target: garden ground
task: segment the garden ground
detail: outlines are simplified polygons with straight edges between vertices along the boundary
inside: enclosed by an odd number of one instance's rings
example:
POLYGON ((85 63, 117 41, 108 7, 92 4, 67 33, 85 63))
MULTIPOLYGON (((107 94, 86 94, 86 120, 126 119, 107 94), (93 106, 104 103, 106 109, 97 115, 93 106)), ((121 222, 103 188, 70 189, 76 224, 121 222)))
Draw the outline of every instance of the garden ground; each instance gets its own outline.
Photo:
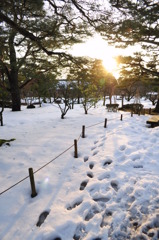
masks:
MULTIPOLYGON (((5 240, 15 239, 38 240, 72 240, 96 240, 151 239, 155 240, 159 239, 159 163, 158 158, 159 128, 148 128, 146 122, 149 116, 145 115, 131 117, 130 113, 119 112, 115 113, 109 111, 109 114, 100 102, 97 107, 89 110, 88 115, 85 115, 82 107, 78 105, 68 112, 64 120, 60 119, 60 111, 56 106, 49 104, 43 104, 41 108, 37 106, 33 109, 27 109, 24 105, 21 112, 12 112, 6 108, 4 112, 4 126, 0 128, 0 139, 16 139, 8 144, 3 144, 0 148, 0 227, 0 239, 5 240), (32 199, 28 172, 28 168, 33 168, 34 172, 37 196, 32 199), (74 139, 78 139, 78 158, 74 158, 74 139), (83 124, 86 128, 86 138, 80 138, 83 124), (24 178, 20 183, 8 190, 6 190, 24 178), (104 121, 107 117, 107 128, 104 128, 104 121), (123 121, 121 121, 121 114, 123 114, 123 121)), ((151 102, 143 100, 143 104, 147 108, 151 107, 151 102)))

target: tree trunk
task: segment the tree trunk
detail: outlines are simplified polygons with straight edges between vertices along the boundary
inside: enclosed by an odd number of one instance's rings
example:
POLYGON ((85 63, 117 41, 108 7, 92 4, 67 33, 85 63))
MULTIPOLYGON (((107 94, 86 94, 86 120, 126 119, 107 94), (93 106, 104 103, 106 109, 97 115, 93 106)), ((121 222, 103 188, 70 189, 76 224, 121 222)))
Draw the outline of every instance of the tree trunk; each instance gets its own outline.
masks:
POLYGON ((18 84, 18 72, 16 70, 12 69, 10 73, 9 84, 10 82, 10 90, 12 102, 12 111, 20 111, 21 109, 21 105, 20 90, 18 84))
POLYGON ((85 112, 86 115, 88 112, 86 108, 84 108, 85 112))
POLYGON ((20 91, 18 84, 18 71, 16 58, 16 54, 14 44, 14 40, 16 33, 14 30, 10 33, 9 41, 10 55, 10 70, 8 76, 9 81, 10 85, 10 90, 12 102, 12 111, 19 111, 21 110, 21 106, 20 91))
POLYGON ((11 89, 11 93, 12 103, 12 111, 20 111, 21 109, 21 108, 20 93, 19 88, 13 88, 15 89, 11 89))
POLYGON ((72 99, 72 109, 74 109, 74 103, 72 99))
POLYGON ((41 108, 42 105, 40 96, 38 97, 40 106, 41 108))
POLYGON ((124 96, 122 94, 122 107, 123 109, 124 100, 124 96))
POLYGON ((78 94, 77 99, 78 99, 77 104, 80 104, 80 89, 79 91, 80 82, 78 80, 78 87, 77 96, 78 94))
POLYGON ((103 106, 105 106, 106 98, 106 96, 104 94, 103 101, 103 106))
POLYGON ((154 112, 155 112, 159 113, 159 100, 158 98, 156 106, 154 110, 154 112))
POLYGON ((111 105, 112 103, 112 95, 109 95, 109 99, 111 105))
POLYGON ((153 100, 152 103, 153 106, 155 106, 156 100, 153 100))
POLYGON ((63 112, 61 115, 61 119, 64 119, 65 114, 63 112))

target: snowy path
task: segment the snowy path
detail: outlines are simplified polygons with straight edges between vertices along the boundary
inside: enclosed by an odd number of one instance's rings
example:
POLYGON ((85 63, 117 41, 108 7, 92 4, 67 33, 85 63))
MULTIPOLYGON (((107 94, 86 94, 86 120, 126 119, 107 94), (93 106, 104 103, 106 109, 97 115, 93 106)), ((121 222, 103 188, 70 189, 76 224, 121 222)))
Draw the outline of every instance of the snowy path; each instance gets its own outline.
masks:
MULTIPOLYGON (((91 148, 90 154, 83 157, 85 172, 82 173, 83 178, 80 184, 78 184, 79 188, 75 188, 71 196, 78 195, 72 201, 67 203, 61 212, 57 212, 59 205, 58 201, 53 204, 51 211, 53 211, 51 217, 48 216, 48 221, 56 223, 56 219, 61 219, 61 223, 57 224, 55 233, 50 235, 53 238, 45 238, 48 239, 72 239, 78 240, 79 239, 109 239, 113 240, 128 239, 146 239, 145 235, 149 238, 150 236, 157 240, 159 237, 159 211, 157 206, 159 202, 158 191, 159 181, 159 177, 156 175, 156 186, 152 182, 152 177, 151 172, 146 169, 146 163, 144 160, 144 149, 141 143, 142 134, 138 138, 133 141, 133 134, 136 135, 137 129, 133 129, 133 126, 128 125, 127 128, 132 128, 132 141, 128 141, 126 128, 123 130, 122 123, 119 123, 117 131, 109 130, 95 140, 91 148), (134 146, 135 140, 138 144, 138 150, 134 146), (70 221, 66 221, 69 217, 70 221), (71 219, 74 219, 73 223, 71 219)), ((72 192, 72 188, 65 192, 66 196, 72 192)))

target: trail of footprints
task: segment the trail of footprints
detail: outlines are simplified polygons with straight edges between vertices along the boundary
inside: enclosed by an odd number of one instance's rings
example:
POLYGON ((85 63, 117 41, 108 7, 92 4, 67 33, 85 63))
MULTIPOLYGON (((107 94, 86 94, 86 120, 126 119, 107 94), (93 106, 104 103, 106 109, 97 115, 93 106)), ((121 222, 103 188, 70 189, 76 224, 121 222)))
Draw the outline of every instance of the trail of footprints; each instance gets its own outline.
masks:
MULTIPOLYGON (((102 163, 102 167, 105 171, 96 177, 93 173, 94 167, 95 169, 97 163, 93 161, 90 161, 89 156, 84 156, 83 161, 87 164, 88 168, 86 172, 86 178, 81 183, 79 187, 79 191, 88 191, 90 196, 94 203, 91 207, 83 211, 83 219, 86 223, 83 222, 78 224, 76 228, 74 233, 73 240, 81 240, 85 238, 88 233, 86 227, 87 223, 92 219, 98 214, 100 214, 98 219, 100 219, 100 227, 101 229, 107 226, 109 230, 108 233, 109 239, 117 239, 126 240, 130 239, 135 240, 145 240, 150 239, 155 240, 159 239, 159 214, 148 224, 142 224, 144 221, 144 215, 148 214, 148 208, 146 204, 139 210, 136 207, 134 203, 136 199, 133 193, 134 190, 132 186, 124 190, 124 194, 126 195, 123 200, 118 195, 118 191, 120 194, 120 188, 119 184, 117 180, 112 179, 111 173, 107 171, 113 163, 113 159, 108 158, 102 163), (117 209, 122 209, 129 212, 129 219, 121 220, 120 227, 120 235, 116 234, 113 228, 113 219, 116 213, 108 206, 111 201, 117 209), (105 194, 103 194, 103 188, 101 193, 102 180, 105 185, 105 194), (91 184, 91 180, 96 178, 95 182, 91 184), (108 194, 106 193, 110 191, 114 193, 108 194), (138 234, 138 228, 142 228, 141 229, 138 234)), ((84 203, 83 196, 75 198, 73 202, 68 204, 66 207, 67 211, 71 211, 77 208, 84 203)), ((91 149, 92 153, 92 157, 98 154, 98 147, 102 147, 104 143, 99 143, 99 141, 95 141, 94 145, 91 149)), ((119 149, 122 153, 127 150, 125 145, 121 145, 119 149)), ((142 164, 134 164, 133 168, 143 168, 142 164)), ((99 236, 95 237, 90 240, 103 240, 103 238, 99 236)), ((140 156, 134 156, 131 160, 135 162, 140 156)), ((102 135, 101 140, 105 141, 106 137, 102 135)), ((53 240, 63 240, 57 237, 53 240)))
MULTIPOLYGON (((88 222, 97 214, 101 214, 102 218, 101 219, 100 227, 102 228, 110 223, 113 213, 110 209, 106 209, 106 203, 110 201, 110 198, 108 197, 97 194, 97 196, 94 195, 94 192, 96 192, 97 188, 96 186, 92 187, 88 189, 88 191, 94 202, 94 205, 89 209, 88 210, 84 217, 84 221, 88 222)), ((82 181, 79 187, 79 190, 82 191, 86 188, 90 180, 94 178, 93 169, 95 168, 95 164, 93 161, 89 161, 89 156, 85 156, 84 159, 83 159, 85 163, 89 162, 88 166, 90 170, 87 170, 86 174, 88 178, 82 181)), ((118 182, 115 180, 110 180, 111 177, 109 173, 106 172, 98 176, 97 182, 106 179, 110 181, 110 188, 111 188, 116 192, 118 192, 119 188, 118 182)), ((82 223, 80 223, 77 227, 75 231, 75 233, 73 237, 74 240, 78 240, 82 239, 87 235, 86 226, 82 223)), ((83 199, 80 197, 76 199, 73 202, 67 206, 67 210, 72 210, 74 209, 83 203, 83 199)), ((97 155, 99 151, 98 152, 97 147, 103 146, 103 143, 101 143, 97 146, 98 142, 99 141, 94 141, 94 145, 91 149, 92 153, 92 157, 93 156, 97 155)), ((113 163, 113 159, 106 159, 103 163, 102 167, 104 169, 113 163)), ((92 239, 93 240, 102 240, 102 238, 97 236, 96 238, 92 239)), ((102 138, 103 142, 106 139, 104 135, 102 138)))

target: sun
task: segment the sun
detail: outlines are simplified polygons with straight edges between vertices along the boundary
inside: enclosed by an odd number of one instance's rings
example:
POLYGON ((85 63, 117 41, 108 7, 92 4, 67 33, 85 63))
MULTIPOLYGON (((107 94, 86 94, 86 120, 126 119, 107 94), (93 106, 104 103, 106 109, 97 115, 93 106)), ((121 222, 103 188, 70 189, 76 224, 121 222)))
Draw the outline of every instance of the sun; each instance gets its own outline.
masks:
POLYGON ((106 70, 107 71, 112 74, 115 78, 119 78, 119 73, 117 61, 116 61, 115 57, 114 57, 110 55, 110 56, 107 57, 102 59, 103 65, 106 70))
POLYGON ((103 65, 107 71, 112 73, 116 71, 117 69, 117 63, 115 59, 116 58, 111 57, 113 56, 108 56, 110 57, 104 58, 102 59, 103 65))
POLYGON ((78 44, 73 47, 72 46, 71 54, 75 56, 88 56, 92 58, 100 59, 103 61, 103 65, 107 71, 111 73, 117 78, 119 77, 118 69, 118 65, 115 59, 115 56, 120 55, 117 53, 119 53, 117 49, 116 50, 113 46, 109 46, 107 42, 102 39, 99 35, 97 35, 92 38, 91 38, 86 42, 82 44, 78 44))

